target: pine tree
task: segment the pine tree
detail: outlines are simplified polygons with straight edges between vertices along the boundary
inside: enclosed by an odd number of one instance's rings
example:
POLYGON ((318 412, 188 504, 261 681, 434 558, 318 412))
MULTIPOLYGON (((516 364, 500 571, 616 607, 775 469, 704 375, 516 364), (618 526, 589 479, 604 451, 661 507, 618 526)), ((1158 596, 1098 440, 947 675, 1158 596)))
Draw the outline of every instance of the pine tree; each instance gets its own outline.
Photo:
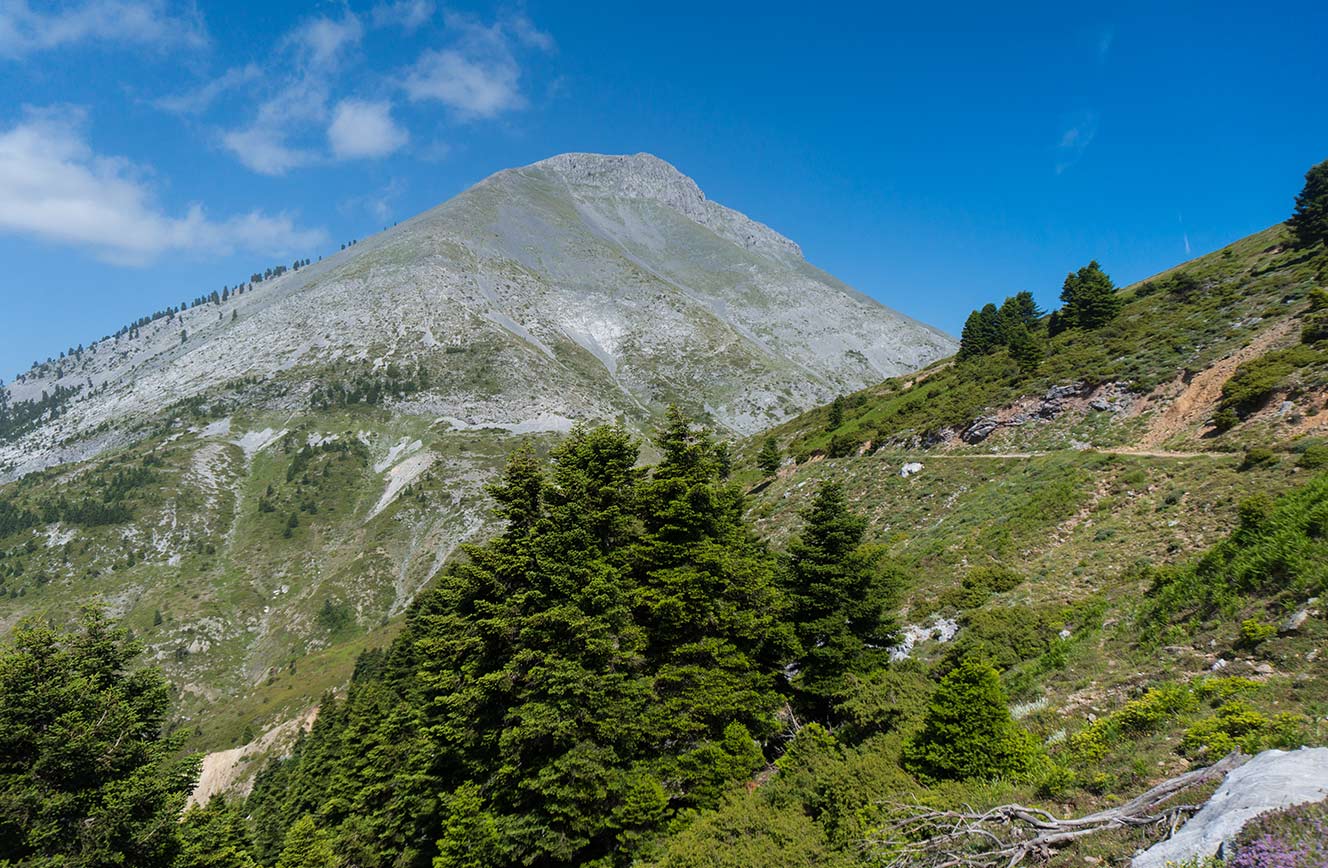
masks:
POLYGON ((802 533, 789 546, 782 580, 791 605, 789 618, 802 650, 794 686, 805 710, 819 719, 827 718, 834 699, 843 690, 847 674, 864 672, 879 664, 896 628, 890 612, 898 588, 893 576, 880 568, 880 551, 862 545, 868 521, 848 508, 841 485, 828 481, 821 486, 810 505, 802 514, 805 524, 802 533))
POLYGON ((1020 367, 1021 371, 1027 373, 1037 369, 1043 360, 1044 354, 1041 345, 1024 324, 1018 323, 1009 330, 1008 337, 1008 351, 1010 356, 1020 367))
POLYGON ((1311 168, 1307 173, 1304 188, 1295 198, 1296 205, 1293 215, 1287 222, 1301 247, 1310 247, 1321 242, 1328 244, 1328 159, 1311 168))
POLYGON ((966 322, 961 335, 959 355, 961 360, 973 358, 988 354, 1004 344, 1003 324, 999 311, 994 304, 989 303, 982 308, 971 313, 966 322))
POLYGON ((969 656, 943 679, 933 695, 921 730, 904 745, 903 763, 910 772, 929 780, 988 778, 1024 779, 1033 770, 1038 754, 1034 738, 1013 720, 1007 706, 1007 699, 997 671, 987 662, 969 656))
POLYGON ((1014 329, 1021 325, 1031 332, 1037 328, 1039 320, 1045 314, 1037 305, 1031 293, 1026 291, 1021 291, 1015 295, 1006 298, 999 311, 1003 331, 1007 340, 1014 329))
POLYGON ((326 834, 317 828, 312 815, 306 814, 291 826, 285 838, 281 853, 276 863, 276 868, 329 868, 336 864, 336 857, 326 834))
POLYGON ((448 811, 441 838, 437 841, 438 853, 432 861, 433 868, 488 868, 497 862, 500 840, 493 816, 484 810, 478 786, 467 781, 448 797, 448 811))
POLYGON ((157 670, 128 671, 139 649, 124 630, 113 627, 101 612, 88 611, 76 632, 65 634, 28 622, 15 627, 9 644, 0 648, 0 751, 0 864, 34 864, 170 866, 179 847, 174 826, 198 774, 199 757, 177 757, 183 736, 162 737, 171 698, 169 685, 157 670))
POLYGON ((757 458, 758 468, 767 476, 772 476, 777 473, 782 461, 782 456, 776 438, 770 435, 765 440, 757 458))
POLYGON ((1075 273, 1067 274, 1060 299, 1064 302, 1063 315, 1068 325, 1088 330, 1099 328, 1111 321, 1119 313, 1121 301, 1110 278, 1102 270, 1095 260, 1075 273))
POLYGON ((838 428, 843 424, 845 409, 845 399, 843 395, 837 395, 833 400, 830 406, 827 426, 827 430, 832 431, 838 428))

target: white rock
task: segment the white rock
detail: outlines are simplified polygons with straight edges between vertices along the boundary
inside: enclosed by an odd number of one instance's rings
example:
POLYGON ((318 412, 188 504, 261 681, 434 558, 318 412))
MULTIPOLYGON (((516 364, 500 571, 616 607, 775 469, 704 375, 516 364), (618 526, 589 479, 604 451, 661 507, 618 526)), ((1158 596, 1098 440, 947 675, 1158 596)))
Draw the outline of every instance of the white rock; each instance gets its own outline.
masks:
POLYGON ((1273 810, 1328 798, 1328 748, 1303 748, 1288 752, 1277 750, 1264 751, 1230 773, 1208 802, 1170 839, 1157 844, 1132 859, 1132 868, 1162 868, 1167 865, 1217 855, 1223 846, 1233 841, 1245 824, 1258 815, 1273 810))
POLYGON ((923 464, 916 462, 904 463, 899 472, 900 478, 907 478, 922 471, 924 468, 923 464))

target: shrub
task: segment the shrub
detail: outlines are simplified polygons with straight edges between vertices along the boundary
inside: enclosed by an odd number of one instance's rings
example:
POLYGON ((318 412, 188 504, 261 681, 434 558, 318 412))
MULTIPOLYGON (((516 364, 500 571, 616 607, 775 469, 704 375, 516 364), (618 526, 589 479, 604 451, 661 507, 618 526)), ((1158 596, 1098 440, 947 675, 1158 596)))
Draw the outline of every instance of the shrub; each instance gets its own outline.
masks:
POLYGON ((1293 714, 1285 713, 1269 717, 1260 712, 1243 699, 1232 699, 1222 705, 1214 716, 1200 721, 1187 728, 1182 739, 1180 750, 1185 756, 1192 758, 1203 756, 1210 758, 1222 756, 1237 748, 1250 755, 1270 747, 1293 747, 1298 741, 1302 730, 1303 718, 1293 714))
POLYGON ((1277 626, 1260 621, 1256 618, 1249 618, 1242 621, 1240 629, 1241 644, 1246 647, 1252 648, 1277 635, 1277 626))
POLYGON ((1306 447, 1297 462, 1297 466, 1303 469, 1315 470, 1328 467, 1328 444, 1316 443, 1306 447))
POLYGON ((925 780, 956 780, 1005 778, 1015 780, 1027 779, 1035 769, 1040 753, 1031 735, 1017 725, 1011 716, 997 670, 989 662, 969 657, 942 680, 932 698, 921 730, 906 743, 903 754, 905 768, 925 780))
POLYGON ((1277 462, 1277 457, 1270 449, 1263 447, 1251 447, 1246 450, 1239 470, 1243 471, 1260 467, 1271 466, 1277 462))

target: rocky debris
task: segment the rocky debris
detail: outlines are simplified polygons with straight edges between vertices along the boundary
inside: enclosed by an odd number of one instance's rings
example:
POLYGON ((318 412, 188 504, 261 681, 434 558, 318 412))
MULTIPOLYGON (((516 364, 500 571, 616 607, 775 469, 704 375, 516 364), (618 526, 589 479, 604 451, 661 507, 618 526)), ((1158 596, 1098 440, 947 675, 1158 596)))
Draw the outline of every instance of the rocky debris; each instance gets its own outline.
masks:
POLYGON ((1131 868, 1158 868, 1219 855, 1251 819, 1269 811, 1328 798, 1328 748, 1303 748, 1295 751, 1267 750, 1227 774, 1223 783, 1203 807, 1172 837, 1135 856, 1131 868))
POLYGON ((903 464, 899 472, 900 478, 907 478, 921 472, 924 468, 923 464, 916 462, 908 462, 903 464))
POLYGON ((1280 403, 1277 413, 1278 416, 1285 416, 1293 411, 1295 406, 1293 402, 1289 400, 1285 400, 1280 403))
POLYGON ((1307 600, 1304 605, 1286 618, 1279 627, 1279 633, 1286 634, 1298 632, 1312 614, 1312 610, 1319 600, 1316 596, 1307 600))
POLYGON ((890 658, 897 661, 907 659, 918 642, 925 641, 934 641, 944 644, 952 641, 959 631, 959 626, 956 620, 937 616, 930 625, 909 625, 901 631, 899 643, 889 649, 890 658))
POLYGON ((1044 397, 1044 402, 1053 402, 1078 395, 1082 393, 1085 387, 1084 383, 1075 383, 1063 385, 1055 385, 1049 388, 1044 397))
POLYGON ((965 443, 974 444, 981 442, 991 435, 1000 425, 999 420, 994 417, 981 417, 971 424, 960 436, 965 443))

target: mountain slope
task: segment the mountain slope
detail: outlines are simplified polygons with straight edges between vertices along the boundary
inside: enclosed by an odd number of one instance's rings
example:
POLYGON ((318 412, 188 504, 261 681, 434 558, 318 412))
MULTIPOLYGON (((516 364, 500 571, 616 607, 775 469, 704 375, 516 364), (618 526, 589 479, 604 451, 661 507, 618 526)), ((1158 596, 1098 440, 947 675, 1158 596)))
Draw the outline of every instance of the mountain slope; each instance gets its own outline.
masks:
POLYGON ((396 619, 465 541, 480 539, 494 527, 483 488, 517 442, 545 449, 576 420, 619 420, 635 431, 650 430, 669 401, 734 432, 752 431, 832 397, 929 362, 953 349, 951 338, 881 307, 804 262, 794 242, 705 198, 693 182, 656 158, 568 155, 496 175, 433 210, 313 264, 258 283, 242 294, 166 316, 31 370, 6 388, 13 405, 59 394, 58 410, 0 440, 0 543, 0 628, 36 612, 67 620, 84 602, 101 602, 133 628, 181 692, 177 713, 201 747, 229 746, 246 731, 304 711, 323 691, 345 680, 358 650, 395 628, 396 619))
POLYGON ((750 433, 833 396, 918 367, 953 351, 950 337, 880 306, 806 263, 796 245, 764 226, 707 200, 694 183, 658 158, 574 154, 497 174, 431 211, 219 304, 196 307, 141 327, 136 336, 98 341, 76 356, 33 368, 7 387, 12 405, 72 389, 59 417, 0 446, 0 479, 92 454, 132 439, 129 429, 175 402, 199 397, 242 396, 246 404, 301 411, 320 387, 382 376, 389 370, 425 374, 426 387, 413 379, 410 399, 392 402, 398 413, 508 430, 565 429, 573 418, 625 418, 640 424, 674 401, 734 432, 750 433))

